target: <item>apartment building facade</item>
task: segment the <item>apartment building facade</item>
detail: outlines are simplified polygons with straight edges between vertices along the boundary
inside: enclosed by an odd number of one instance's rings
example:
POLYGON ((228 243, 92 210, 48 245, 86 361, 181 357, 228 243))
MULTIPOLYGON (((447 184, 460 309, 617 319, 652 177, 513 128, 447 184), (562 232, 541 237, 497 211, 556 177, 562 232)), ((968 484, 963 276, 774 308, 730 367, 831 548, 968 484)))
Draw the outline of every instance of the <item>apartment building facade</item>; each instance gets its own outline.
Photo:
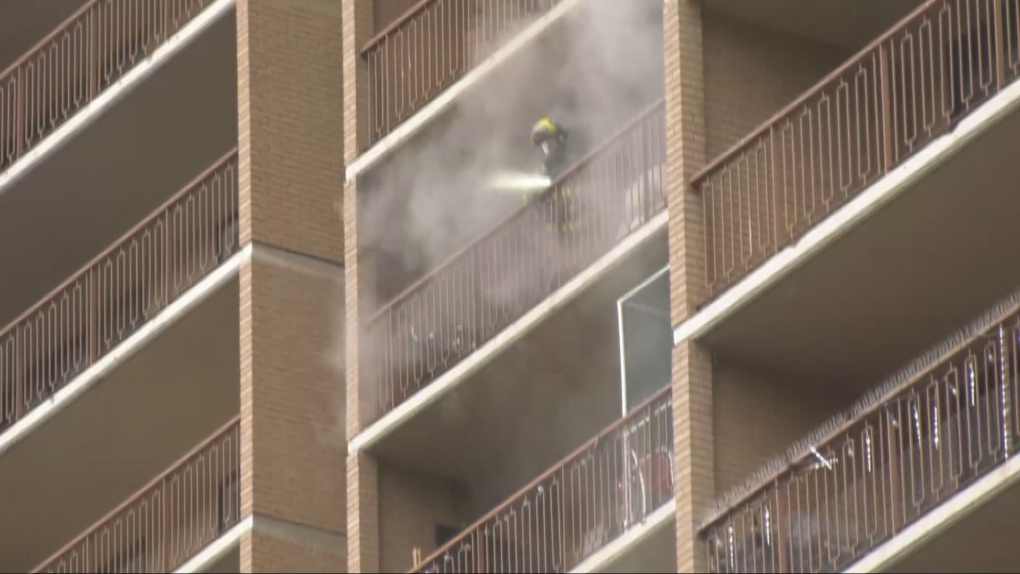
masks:
POLYGON ((214 571, 436 572, 619 571, 803 572, 1012 569, 1009 539, 1017 468, 1020 274, 1008 260, 1014 240, 1008 185, 1020 70, 1020 1, 942 0, 891 2, 765 0, 48 0, 0 5, 0 264, 0 570, 57 572, 214 571), (528 137, 533 122, 547 113, 571 130, 571 166, 526 202, 520 198, 539 161, 528 137))
POLYGON ((1 521, 0 570, 77 572, 345 570, 346 556, 342 362, 342 324, 321 311, 327 305, 343 306, 342 217, 334 207, 342 161, 342 85, 340 7, 331 2, 242 2, 215 0, 50 0, 0 5, 0 85, 0 204, 3 252, 0 448, 1 521))
MULTIPOLYGON (((391 24, 370 1, 345 3, 345 213, 348 334, 348 548, 350 571, 856 571, 999 567, 1010 562, 1005 552, 967 553, 977 541, 1008 537, 1010 454, 1015 443, 1014 274, 1005 259, 1011 227, 992 214, 1010 211, 997 189, 1012 107, 1009 96, 1019 56, 1016 3, 978 0, 883 3, 655 1, 663 58, 585 18, 597 2, 555 2, 418 2, 391 24), (529 123, 552 108, 599 133, 545 199, 463 232, 463 220, 481 219, 459 173, 486 163, 489 143, 463 135, 466 128, 522 139, 529 123), (600 115, 576 94, 612 89, 621 69, 654 59, 663 71, 634 81, 647 100, 607 97, 628 119, 600 115), (627 63, 617 67, 582 39, 586 26, 611 45, 627 47, 627 63), (589 226, 552 239, 559 215, 579 209, 593 218, 589 226), (443 215, 419 216, 421 189, 443 215), (668 361, 660 344, 666 315, 673 334, 668 361), (454 200, 432 192, 434 177, 454 200), (587 200, 562 200, 562 189, 587 200)), ((633 33, 627 13, 600 13, 633 33)))

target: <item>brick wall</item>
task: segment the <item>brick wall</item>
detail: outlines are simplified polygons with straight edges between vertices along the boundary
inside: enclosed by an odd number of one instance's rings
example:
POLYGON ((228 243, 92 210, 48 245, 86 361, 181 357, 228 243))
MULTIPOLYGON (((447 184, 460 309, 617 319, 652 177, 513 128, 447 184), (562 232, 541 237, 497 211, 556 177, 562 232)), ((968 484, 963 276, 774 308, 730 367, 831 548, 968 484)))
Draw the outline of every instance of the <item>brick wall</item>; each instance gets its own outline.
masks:
MULTIPOLYGON (((705 122, 704 55, 702 49, 702 25, 700 3, 695 0, 672 0, 664 3, 664 35, 666 142, 667 151, 666 180, 669 211, 669 231, 672 324, 677 324, 692 313, 703 288, 703 249, 700 242, 701 225, 699 204, 691 194, 686 193, 686 182, 706 160, 705 122)), ((705 571, 704 552, 699 549, 692 516, 701 512, 714 496, 713 471, 711 362, 707 354, 691 341, 673 348, 673 399, 674 451, 676 510, 677 566, 680 572, 705 571)))
MULTIPOLYGON (((241 372, 242 511, 340 534, 346 532, 345 391, 340 350, 343 345, 342 312, 342 213, 338 208, 342 178, 342 78, 339 3, 326 0, 283 0, 271 2, 237 1, 238 54, 240 231, 242 244, 248 241, 296 253, 291 255, 256 247, 255 257, 240 268, 241 372)), ((322 555, 320 550, 281 549, 280 543, 255 534, 247 538, 241 549, 242 571, 337 571, 343 558, 322 555)))
POLYGON ((717 157, 841 64, 850 54, 833 47, 754 26, 748 23, 712 16, 705 19, 703 28, 704 44, 705 119, 707 139, 707 161, 717 157))
MULTIPOLYGON (((255 259, 243 263, 240 271, 241 315, 242 513, 254 513, 338 533, 346 531, 344 411, 344 380, 330 354, 337 352, 338 321, 323 309, 338 308, 339 277, 316 274, 261 260, 256 253, 255 259)), ((242 555, 242 563, 258 568, 253 556, 242 555)))
POLYGON ((848 406, 841 398, 844 393, 831 393, 826 387, 817 385, 800 385, 781 376, 766 374, 718 359, 713 367, 714 405, 715 485, 716 494, 721 495, 738 485, 770 459, 807 434, 839 410, 848 406))
MULTIPOLYGON (((707 161, 728 148, 835 67, 845 55, 793 37, 718 18, 704 18, 696 0, 677 0, 664 3, 664 23, 667 135, 667 179, 670 215, 671 313, 674 326, 693 314, 707 293, 704 252, 704 220, 700 198, 688 192, 687 182, 707 161)), ((703 571, 706 567, 692 521, 721 490, 741 480, 769 456, 816 423, 790 417, 790 405, 799 398, 775 383, 759 382, 745 373, 724 370, 716 379, 710 353, 695 342, 685 342, 673 350, 673 376, 677 509, 677 555, 679 571, 703 571)))
POLYGON ((343 47, 343 107, 344 137, 343 141, 345 162, 349 164, 357 158, 368 141, 367 106, 368 101, 367 68, 366 62, 359 54, 360 50, 374 33, 374 4, 372 0, 341 0, 343 19, 342 37, 343 47))
POLYGON ((405 572, 413 568, 412 551, 416 547, 421 549, 423 560, 435 551, 435 527, 440 524, 460 528, 468 527, 473 516, 470 501, 470 493, 465 486, 451 480, 397 468, 390 465, 380 464, 378 475, 380 546, 383 551, 380 560, 380 572, 405 572))
POLYGON ((302 543, 261 533, 256 530, 244 534, 241 541, 242 556, 247 555, 251 556, 251 570, 246 570, 242 564, 242 571, 273 573, 286 572, 311 573, 329 573, 346 572, 346 549, 341 545, 330 547, 320 544, 302 543))
POLYGON ((283 0, 268 2, 239 1, 237 6, 240 181, 242 191, 240 203, 241 244, 250 239, 341 263, 343 254, 343 230, 340 210, 343 157, 341 26, 339 4, 328 0, 283 0))
MULTIPOLYGON (((367 110, 367 67, 359 54, 360 48, 374 35, 374 2, 370 0, 341 0, 342 15, 343 113, 343 142, 345 163, 351 163, 357 158, 368 139, 367 110)), ((347 181, 343 189, 343 218, 345 286, 346 360, 346 428, 348 440, 364 428, 362 412, 369 409, 360 392, 359 338, 364 297, 360 296, 364 288, 359 278, 360 258, 357 226, 358 212, 358 181, 347 181)), ((347 491, 346 496, 348 544, 348 571, 353 572, 380 572, 378 471, 375 460, 366 453, 349 455, 347 462, 347 491)))

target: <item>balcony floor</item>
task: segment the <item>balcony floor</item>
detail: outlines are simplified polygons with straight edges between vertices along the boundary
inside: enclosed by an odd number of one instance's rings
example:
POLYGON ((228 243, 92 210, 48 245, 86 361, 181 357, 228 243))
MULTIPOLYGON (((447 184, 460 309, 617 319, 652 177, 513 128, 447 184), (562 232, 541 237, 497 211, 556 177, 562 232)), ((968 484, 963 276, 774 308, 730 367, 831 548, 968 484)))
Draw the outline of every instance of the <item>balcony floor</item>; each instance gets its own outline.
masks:
POLYGON ((231 149, 237 143, 235 18, 232 9, 165 65, 116 102, 102 116, 67 139, 65 144, 45 157, 26 175, 0 188, 0 265, 7 281, 0 281, 0 325, 6 325, 105 249, 231 149))
POLYGON ((1020 113, 1011 113, 875 213, 703 336, 703 341, 715 352, 796 380, 834 386, 855 396, 903 366, 903 362, 941 341, 1020 285, 1020 267, 1014 263, 1020 231, 1014 220, 1020 209, 1020 198, 1013 180, 1016 144, 1020 141, 1020 113))
POLYGON ((239 412, 239 287, 236 279, 227 282, 208 299, 97 384, 0 456, 0 503, 4 519, 0 521, 0 571, 27 571, 68 543, 172 465, 239 412))

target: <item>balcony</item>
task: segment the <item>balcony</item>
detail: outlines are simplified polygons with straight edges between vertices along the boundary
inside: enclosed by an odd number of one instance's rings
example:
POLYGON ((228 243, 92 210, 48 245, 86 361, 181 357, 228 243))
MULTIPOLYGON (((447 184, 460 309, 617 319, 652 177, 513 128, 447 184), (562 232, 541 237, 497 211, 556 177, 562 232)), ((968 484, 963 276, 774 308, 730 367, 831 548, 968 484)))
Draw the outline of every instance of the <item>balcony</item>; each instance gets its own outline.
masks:
MULTIPOLYGON (((980 507, 1017 479, 1011 460, 1018 449, 1020 433, 1018 386, 1020 366, 1020 295, 1016 294, 929 352, 861 399, 856 406, 794 446, 750 479, 749 486, 721 499, 716 510, 704 520, 702 529, 712 572, 805 572, 872 571, 902 559, 907 550, 917 553, 905 564, 930 565, 939 544, 955 544, 947 534, 940 543, 919 548, 939 530, 930 524, 934 516, 944 530, 954 523, 953 532, 970 540, 983 528, 975 518, 959 519, 972 512, 994 520, 996 509, 980 507), (882 555, 865 567, 873 553, 882 555), (910 544, 896 544, 906 537, 910 544)), ((1016 561, 1012 552, 990 548, 988 554, 974 559, 992 560, 994 570, 1016 561)), ((963 550, 955 559, 959 567, 973 567, 963 550)), ((998 504, 1011 503, 1013 494, 999 496, 998 504)))
POLYGON ((366 322, 362 342, 362 396, 372 396, 372 421, 380 421, 354 440, 355 449, 380 438, 397 424, 433 402, 557 311, 573 304, 590 309, 610 309, 613 301, 666 261, 665 228, 666 217, 662 181, 664 161, 664 117, 661 102, 645 112, 558 179, 539 199, 531 201, 385 305, 366 322), (580 296, 591 288, 591 300, 580 296))
POLYGON ((173 572, 240 523, 240 419, 236 419, 209 438, 169 469, 58 552, 35 568, 32 572, 173 572))
POLYGON ((640 525, 673 501, 672 476, 672 407, 670 389, 665 389, 600 434, 414 567, 413 572, 464 572, 475 571, 524 572, 570 572, 598 551, 640 525))
POLYGON ((0 170, 5 170, 29 153, 81 111, 98 100, 106 91, 119 83, 201 14, 213 0, 141 0, 93 0, 80 8, 76 13, 0 74, 0 170))
MULTIPOLYGON (((607 117, 617 114, 608 130, 592 134, 588 145, 596 144, 662 96, 662 9, 656 2, 616 3, 603 0, 436 0, 417 3, 413 17, 400 18, 379 35, 361 60, 366 70, 364 138, 373 143, 345 168, 348 181, 362 181, 379 173, 416 169, 423 174, 436 171, 436 163, 424 160, 424 156, 454 157, 458 148, 465 148, 471 161, 458 166, 459 171, 476 170, 489 159, 498 163, 497 169, 512 169, 521 152, 531 152, 525 131, 542 115, 553 114, 562 122, 587 131, 607 117), (611 46, 628 43, 633 58, 622 58, 611 46), (614 82, 601 81, 612 74, 614 82)), ((536 157, 527 153, 533 170, 536 157)), ((378 4, 375 24, 381 24, 378 4)))
POLYGON ((77 394, 88 379, 99 379, 119 358, 118 347, 145 329, 152 336, 151 321, 186 296, 191 288, 199 284, 238 251, 237 221, 238 213, 237 152, 233 150, 73 276, 0 331, 0 439, 26 417, 29 424, 38 424, 39 416, 32 415, 39 406, 51 411, 58 397, 66 399, 77 394), (80 377, 79 383, 67 388, 80 377))
POLYGON ((577 0, 509 0, 495 2, 491 0, 423 0, 386 26, 359 50, 359 55, 367 69, 368 127, 368 148, 385 138, 415 114, 423 110, 504 46, 531 23, 561 3, 572 5, 577 0))
POLYGON ((61 407, 58 416, 50 416, 10 443, 10 430, 4 433, 0 463, 0 504, 4 509, 4 520, 0 522, 0 570, 24 572, 35 567, 153 479, 240 412, 239 368, 238 283, 234 278, 170 326, 157 339, 131 355, 120 357, 116 369, 69 401, 54 398, 51 404, 61 407))
MULTIPOLYGON (((117 42, 100 26, 98 36, 79 36, 112 15, 125 16, 121 9, 168 7, 175 11, 191 10, 200 4, 192 0, 131 2, 104 0, 93 3, 67 26, 76 25, 55 35, 9 70, 0 87, 5 108, 0 107, 0 146, 4 149, 0 179, 0 267, 17 280, 5 285, 0 303, 0 325, 9 323, 161 205, 237 142, 236 28, 231 7, 224 11, 219 0, 193 16, 175 38, 144 57, 141 51, 86 101, 69 99, 78 84, 43 83, 36 93, 7 89, 52 63, 47 73, 71 70, 72 59, 62 43, 73 39, 117 42), (25 105, 48 118, 41 123, 17 111, 25 105), (55 61, 49 57, 54 51, 61 56, 55 61)), ((155 33, 150 12, 140 11, 111 30, 123 35, 155 33)), ((96 52, 76 52, 82 58, 96 52)))
POLYGON ((43 560, 239 412, 239 291, 238 282, 236 153, 231 152, 105 252, 2 331, 0 342, 0 501, 6 520, 0 522, 0 570, 25 571, 43 560))
MULTIPOLYGON (((430 554, 502 501, 621 417, 620 355, 617 301, 661 268, 666 259, 666 242, 655 240, 629 254, 611 270, 568 301, 563 301, 538 324, 461 379, 464 384, 448 385, 430 403, 395 422, 383 420, 354 438, 350 447, 367 449, 378 463, 380 544, 387 549, 381 565, 382 571, 406 571, 412 567, 412 549, 420 549, 422 555, 430 554)), ((660 390, 665 381, 659 381, 640 390, 660 390)), ((647 356, 629 355, 632 367, 647 356)))
POLYGON ((1000 299, 1020 282, 1020 271, 994 262, 1009 259, 1008 245, 1020 238, 1004 214, 1016 209, 1010 176, 1012 160, 1003 150, 1011 149, 1020 133, 1020 119, 1016 115, 1020 86, 1013 81, 1020 70, 1020 4, 1014 1, 964 2, 941 0, 926 3, 694 177, 691 192, 700 204, 706 238, 704 300, 697 313, 674 329, 674 341, 696 338, 716 355, 802 381, 823 380, 844 390, 862 393, 861 381, 871 381, 896 368, 898 361, 932 345, 931 333, 947 332, 980 312, 986 301, 1000 299))

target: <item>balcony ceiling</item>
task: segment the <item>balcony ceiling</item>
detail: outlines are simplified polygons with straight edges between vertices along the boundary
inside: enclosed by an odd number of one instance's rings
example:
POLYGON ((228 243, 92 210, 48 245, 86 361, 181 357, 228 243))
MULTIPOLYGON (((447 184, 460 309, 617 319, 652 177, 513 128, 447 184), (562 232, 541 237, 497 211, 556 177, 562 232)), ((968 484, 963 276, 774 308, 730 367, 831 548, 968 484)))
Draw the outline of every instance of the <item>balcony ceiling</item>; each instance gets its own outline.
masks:
POLYGON ((111 107, 109 111, 47 157, 25 177, 0 190, 0 269, 5 270, 0 283, 0 326, 7 324, 105 249, 233 147, 237 143, 235 19, 231 11, 175 58, 111 107))
POLYGON ((23 572, 38 565, 175 463, 239 412, 239 287, 236 279, 222 286, 214 295, 102 381, 0 457, 0 505, 4 516, 0 523, 0 571, 23 572))
POLYGON ((761 0, 703 0, 709 13, 717 13, 794 35, 852 50, 857 50, 865 46, 920 4, 921 0, 761 0))
POLYGON ((0 3, 0 72, 6 69, 68 18, 79 8, 85 4, 87 0, 9 0, 0 3))
POLYGON ((1020 113, 1013 113, 892 201, 712 331, 704 341, 718 353, 820 385, 849 385, 859 392, 873 386, 937 342, 942 341, 1020 285, 1020 266, 1016 265, 1020 231, 1014 216, 1020 212, 1020 194, 1016 193, 1015 149, 1020 139, 1020 113))

